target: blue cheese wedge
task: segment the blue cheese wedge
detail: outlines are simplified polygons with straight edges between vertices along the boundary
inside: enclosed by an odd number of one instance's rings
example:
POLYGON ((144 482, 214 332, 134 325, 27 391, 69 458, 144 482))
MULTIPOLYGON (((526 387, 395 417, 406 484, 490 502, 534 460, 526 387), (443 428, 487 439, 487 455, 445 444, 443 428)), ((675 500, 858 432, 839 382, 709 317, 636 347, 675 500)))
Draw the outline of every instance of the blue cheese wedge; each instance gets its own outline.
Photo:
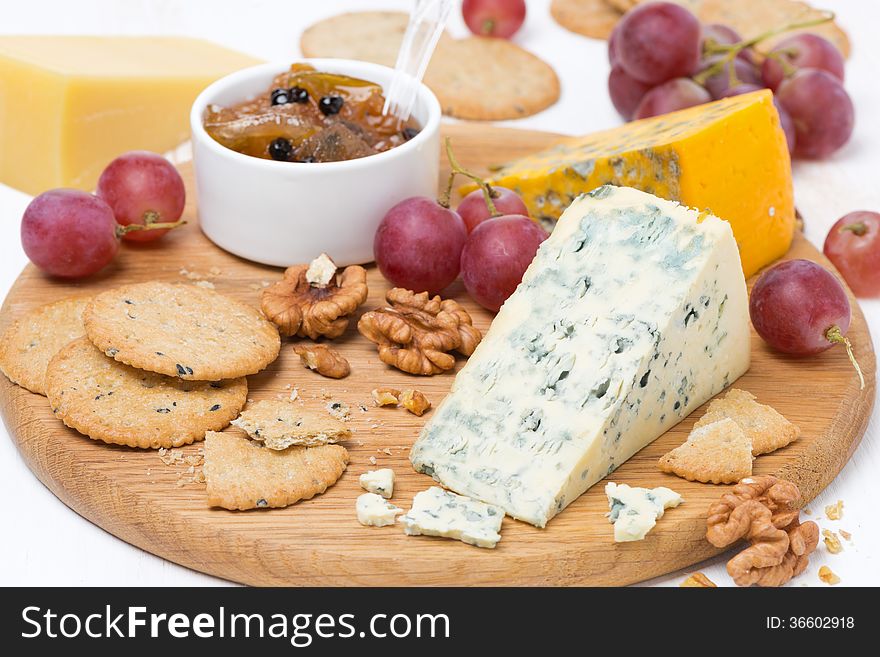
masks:
POLYGON ((666 509, 676 507, 683 502, 683 498, 677 493, 666 487, 649 489, 610 482, 606 486, 605 491, 608 498, 610 511, 608 515, 609 519, 614 525, 614 542, 625 542, 643 540, 647 534, 656 524, 657 520, 663 517, 666 509))
POLYGON ((358 520, 362 525, 380 527, 395 524, 397 516, 403 513, 403 510, 387 501, 382 497, 374 493, 364 493, 357 498, 356 505, 356 512, 358 520))
POLYGON ((458 493, 499 506, 509 515, 541 527, 589 488, 748 370, 750 342, 746 287, 735 240, 728 222, 633 189, 604 186, 576 200, 563 214, 551 236, 541 245, 520 286, 501 308, 485 338, 457 376, 449 394, 422 431, 410 454, 412 465, 458 493))
POLYGON ((366 472, 359 477, 359 482, 361 487, 368 492, 377 494, 386 499, 391 498, 393 494, 394 474, 393 470, 389 468, 385 468, 366 472))
POLYGON ((406 535, 422 535, 451 538, 479 547, 494 548, 501 538, 499 533, 505 512, 500 508, 449 492, 435 486, 419 493, 415 496, 412 507, 401 519, 406 535))

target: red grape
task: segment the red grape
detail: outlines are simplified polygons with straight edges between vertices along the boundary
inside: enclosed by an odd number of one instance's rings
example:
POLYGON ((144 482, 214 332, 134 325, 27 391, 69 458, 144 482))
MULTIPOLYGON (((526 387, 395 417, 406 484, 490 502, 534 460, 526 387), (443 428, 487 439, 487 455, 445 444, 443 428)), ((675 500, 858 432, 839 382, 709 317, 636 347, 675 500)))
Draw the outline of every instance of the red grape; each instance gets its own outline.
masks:
POLYGON ((880 297, 880 213, 868 211, 857 211, 845 215, 834 224, 826 237, 823 250, 825 254, 838 270, 856 295, 862 297, 880 297))
POLYGON ((637 7, 626 13, 619 23, 619 42, 616 48, 619 63, 629 76, 646 83, 655 85, 671 79, 691 75, 699 64, 701 52, 701 26, 696 17, 685 8, 669 2, 651 2, 637 7))
MULTIPOLYGON (((457 211, 464 222, 468 233, 472 232, 476 226, 491 217, 482 189, 478 188, 465 196, 458 206, 457 211)), ((528 209, 521 197, 514 191, 504 187, 492 186, 492 200, 497 212, 503 215, 511 214, 528 215, 528 209)))
POLYGON ((849 329, 851 318, 850 305, 843 287, 833 275, 816 263, 799 258, 773 266, 761 275, 751 291, 749 307, 752 322, 758 334, 773 348, 786 353, 802 355, 816 354, 836 344, 826 335, 832 327, 837 327, 842 335, 849 329))
POLYGON ((461 265, 462 279, 469 294, 478 303, 495 313, 521 282, 524 273, 533 259, 539 246, 548 236, 547 232, 526 216, 518 215, 506 215, 483 222, 471 233, 461 254, 461 265))
POLYGON ((689 78, 676 78, 651 89, 641 100, 634 115, 636 119, 642 119, 679 110, 709 102, 712 100, 708 91, 689 78))
POLYGON ((374 254, 376 262, 383 276, 396 286, 419 292, 437 293, 454 281, 459 272, 461 253, 468 234, 463 219, 455 212, 426 197, 412 197, 402 201, 390 209, 380 223, 374 239, 374 254))
POLYGON ((70 189, 57 189, 45 192, 33 199, 24 212, 21 223, 21 235, 22 245, 27 256, 37 267, 51 275, 67 278, 77 278, 87 276, 101 270, 113 259, 119 248, 118 227, 111 209, 105 202, 93 195, 82 191, 70 189))
POLYGON ((617 62, 619 57, 619 33, 618 26, 616 25, 609 36, 607 44, 609 64, 613 67, 617 62))
POLYGON ((786 70, 810 68, 824 70, 838 78, 842 83, 844 79, 844 60, 841 54, 831 42, 818 35, 811 33, 800 33, 787 38, 779 42, 770 52, 762 64, 762 76, 766 85, 775 91, 786 77, 786 70))
POLYGON ((759 91, 764 88, 754 84, 744 83, 731 88, 726 89, 718 98, 726 98, 759 91))
MULTIPOLYGON (((112 208, 116 221, 121 225, 163 223, 176 222, 182 214, 185 203, 185 190, 183 181, 177 170, 169 161, 157 154, 146 151, 131 151, 118 157, 111 162, 100 176, 95 193, 112 208)), ((124 233, 123 239, 135 241, 151 241, 161 238, 168 230, 157 229, 146 231, 135 231, 124 233)))
MULTIPOLYGON (((731 63, 727 63, 719 72, 705 79, 704 85, 714 99, 725 97, 737 94, 727 94, 730 84, 730 73, 731 63)), ((739 81, 739 86, 746 84, 760 88, 762 81, 756 69, 744 59, 735 58, 732 63, 736 77, 739 81)), ((718 62, 719 58, 715 56, 706 61, 704 69, 709 67, 718 62)))
MULTIPOLYGON (((737 44, 743 41, 741 35, 732 28, 726 25, 717 23, 703 25, 702 30, 702 38, 701 53, 706 54, 706 49, 713 45, 729 46, 737 44)), ((749 48, 744 48, 737 53, 736 57, 754 65, 755 61, 754 52, 749 48)), ((714 55, 723 54, 717 51, 714 55)))
POLYGON ((526 5, 525 0, 464 0, 462 4, 462 12, 465 22, 472 33, 479 36, 510 38, 519 30, 525 20, 526 12, 526 5))
POLYGON ((641 100, 653 85, 643 83, 631 77, 619 66, 613 66, 608 79, 608 89, 611 100, 618 113, 627 121, 631 120, 641 100))
POLYGON ((809 158, 821 158, 829 155, 844 145, 850 138, 854 125, 854 108, 851 100, 838 78, 821 69, 802 69, 780 85, 777 94, 780 103, 792 118, 796 129, 796 155, 809 158))
POLYGON ((779 115, 780 125, 785 135, 789 153, 793 153, 795 151, 796 141, 796 129, 793 120, 789 114, 780 104, 774 95, 773 102, 779 115))

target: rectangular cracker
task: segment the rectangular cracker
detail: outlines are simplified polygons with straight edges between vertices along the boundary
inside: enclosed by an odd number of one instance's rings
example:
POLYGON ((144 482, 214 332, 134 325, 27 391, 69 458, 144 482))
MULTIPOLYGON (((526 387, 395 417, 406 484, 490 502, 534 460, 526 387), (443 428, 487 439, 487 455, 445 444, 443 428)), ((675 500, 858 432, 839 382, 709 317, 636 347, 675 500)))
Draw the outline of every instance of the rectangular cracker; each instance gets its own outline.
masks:
POLYGON ((752 474, 752 460, 751 443, 748 437, 736 422, 728 418, 723 418, 715 422, 694 428, 685 443, 667 453, 658 461, 659 468, 664 472, 674 474, 690 481, 699 481, 704 483, 725 484, 735 483, 752 474))
POLYGON ((324 413, 311 412, 301 408, 288 401, 270 400, 261 400, 247 407, 232 424, 242 429, 253 439, 261 442, 267 447, 274 450, 283 450, 293 446, 306 446, 311 447, 335 443, 351 438, 351 430, 339 420, 324 413))
POLYGON ((756 456, 772 452, 785 446, 796 440, 800 434, 800 429, 771 407, 757 402, 755 396, 746 391, 732 388, 722 397, 718 397, 711 402, 705 414, 695 425, 695 429, 711 424, 725 418, 729 418, 738 424, 751 441, 753 455, 756 456))
POLYGON ((208 431, 206 435, 204 467, 209 505, 234 510, 284 507, 322 493, 337 481, 344 471, 348 462, 348 451, 337 445, 324 445, 310 448, 294 447, 281 451, 267 449, 237 433, 208 431))

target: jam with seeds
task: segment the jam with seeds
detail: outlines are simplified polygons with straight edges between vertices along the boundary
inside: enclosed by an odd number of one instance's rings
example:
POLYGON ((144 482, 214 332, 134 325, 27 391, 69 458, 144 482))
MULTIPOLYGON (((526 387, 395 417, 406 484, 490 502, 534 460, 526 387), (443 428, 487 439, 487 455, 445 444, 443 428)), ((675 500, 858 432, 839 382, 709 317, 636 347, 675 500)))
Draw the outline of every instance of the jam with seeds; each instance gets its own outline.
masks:
POLYGON ((289 70, 276 76, 266 92, 255 98, 227 107, 209 105, 204 117, 204 126, 209 135, 223 146, 244 154, 265 159, 303 163, 340 161, 360 158, 396 147, 417 135, 420 127, 411 120, 404 123, 394 117, 381 114, 385 99, 380 85, 340 74, 321 72, 306 64, 293 64, 289 70))

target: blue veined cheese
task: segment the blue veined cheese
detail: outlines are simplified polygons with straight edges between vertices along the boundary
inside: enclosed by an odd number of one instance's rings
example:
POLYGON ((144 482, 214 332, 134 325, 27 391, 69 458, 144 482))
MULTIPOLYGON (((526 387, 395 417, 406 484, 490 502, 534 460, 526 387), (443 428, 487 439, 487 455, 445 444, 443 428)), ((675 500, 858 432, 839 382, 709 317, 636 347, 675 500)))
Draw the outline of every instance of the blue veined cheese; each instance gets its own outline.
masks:
POLYGON ((749 365, 749 327, 746 287, 734 238, 727 222, 633 189, 604 186, 572 203, 541 247, 516 291, 501 308, 484 339, 455 380, 450 393, 426 425, 411 452, 412 465, 454 491, 498 506, 514 517, 541 527, 580 495, 745 372, 749 365))
POLYGON ((614 525, 614 541, 621 542, 643 540, 649 531, 656 525, 656 521, 663 517, 666 509, 679 506, 684 500, 679 494, 666 487, 649 489, 610 482, 606 485, 605 492, 608 498, 610 511, 608 515, 609 519, 614 525))
POLYGON ((359 480, 360 486, 368 492, 377 494, 385 498, 391 498, 393 494, 394 474, 393 470, 389 468, 382 468, 384 469, 373 470, 360 475, 359 480))
POLYGON ((499 531, 505 514, 502 509, 482 502, 455 494, 434 486, 415 495, 412 508, 401 519, 406 535, 422 535, 451 538, 479 547, 494 548, 501 538, 499 531))
POLYGON ((356 514, 359 522, 366 526, 373 526, 380 527, 395 524, 397 516, 403 513, 403 510, 389 502, 379 495, 371 492, 360 495, 356 501, 356 514))

